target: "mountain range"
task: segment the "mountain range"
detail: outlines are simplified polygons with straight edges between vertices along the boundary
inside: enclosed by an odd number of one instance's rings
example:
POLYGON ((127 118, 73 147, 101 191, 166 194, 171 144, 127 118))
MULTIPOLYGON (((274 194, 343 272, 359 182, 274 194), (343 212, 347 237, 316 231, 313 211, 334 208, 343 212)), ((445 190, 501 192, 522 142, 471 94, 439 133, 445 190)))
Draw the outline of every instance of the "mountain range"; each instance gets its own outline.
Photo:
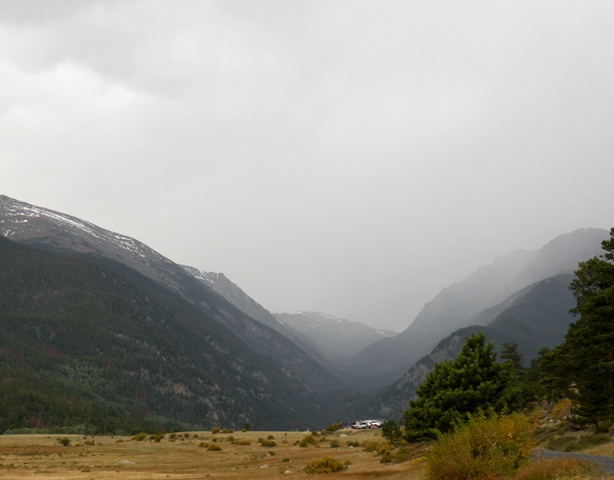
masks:
POLYGON ((112 425, 155 426, 239 427, 246 423, 262 429, 311 427, 364 416, 388 418, 400 414, 435 360, 454 356, 464 335, 479 328, 494 342, 515 341, 528 360, 541 348, 559 343, 569 323, 570 296, 567 287, 578 262, 600 253, 600 242, 608 236, 605 230, 585 229, 562 235, 536 251, 518 250, 476 271, 470 277, 446 288, 426 305, 409 328, 397 335, 318 312, 271 313, 222 274, 177 264, 135 239, 100 228, 84 220, 0 195, 0 262, 0 369, 5 380, 1 387, 0 429, 89 421, 100 429, 113 430, 112 425))
POLYGON ((432 301, 426 304, 408 328, 395 337, 382 339, 370 345, 351 357, 350 361, 369 383, 380 386, 386 385, 403 375, 413 364, 425 355, 452 331, 475 324, 484 325, 483 311, 495 308, 515 293, 539 281, 563 273, 572 274, 580 262, 601 253, 601 242, 609 236, 605 229, 590 228, 577 230, 557 237, 538 250, 516 250, 477 270, 467 278, 442 290, 432 301))

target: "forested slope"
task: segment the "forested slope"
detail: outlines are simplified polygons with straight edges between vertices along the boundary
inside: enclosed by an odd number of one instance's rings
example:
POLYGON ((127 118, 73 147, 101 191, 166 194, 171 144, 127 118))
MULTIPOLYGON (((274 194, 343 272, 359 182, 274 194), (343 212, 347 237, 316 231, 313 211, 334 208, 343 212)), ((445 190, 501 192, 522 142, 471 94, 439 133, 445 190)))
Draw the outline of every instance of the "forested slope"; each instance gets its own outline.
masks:
POLYGON ((4 373, 1 391, 14 393, 2 397, 5 403, 0 415, 0 430, 25 426, 81 423, 88 421, 100 428, 112 417, 135 419, 136 423, 151 422, 161 425, 240 426, 246 421, 259 428, 284 428, 303 427, 326 410, 299 377, 272 359, 255 353, 240 339, 191 303, 121 264, 98 258, 89 261, 52 254, 20 245, 0 237, 0 367, 4 373))

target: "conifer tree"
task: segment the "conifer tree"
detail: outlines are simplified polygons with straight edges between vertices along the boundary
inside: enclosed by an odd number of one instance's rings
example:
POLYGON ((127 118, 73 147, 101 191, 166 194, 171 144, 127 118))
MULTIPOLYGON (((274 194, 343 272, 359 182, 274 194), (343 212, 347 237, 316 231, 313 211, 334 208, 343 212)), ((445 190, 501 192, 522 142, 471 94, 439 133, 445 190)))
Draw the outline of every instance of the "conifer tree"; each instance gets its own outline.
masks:
POLYGON ((580 263, 570 287, 578 303, 570 312, 580 318, 571 324, 566 335, 565 347, 568 369, 564 372, 573 383, 577 405, 574 412, 594 424, 598 431, 600 423, 610 424, 614 419, 614 228, 611 228, 610 239, 602 241, 603 254, 580 263))
POLYGON ((506 388, 510 380, 510 368, 504 364, 498 363, 492 342, 486 343, 485 337, 481 332, 468 337, 461 351, 455 360, 438 363, 417 390, 417 399, 410 401, 410 408, 404 414, 406 439, 411 440, 427 437, 436 437, 438 432, 444 433, 452 430, 456 424, 461 423, 467 419, 469 415, 481 411, 502 411, 506 405, 506 388))

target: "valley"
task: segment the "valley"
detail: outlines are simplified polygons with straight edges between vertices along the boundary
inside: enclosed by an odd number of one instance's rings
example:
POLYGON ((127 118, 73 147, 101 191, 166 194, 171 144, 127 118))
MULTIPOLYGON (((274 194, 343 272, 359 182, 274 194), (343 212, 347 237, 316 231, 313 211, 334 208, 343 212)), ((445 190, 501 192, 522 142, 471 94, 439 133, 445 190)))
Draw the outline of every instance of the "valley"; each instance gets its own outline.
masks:
POLYGON ((526 364, 544 347, 552 348, 561 342, 572 319, 568 311, 574 304, 568 286, 577 263, 600 253, 600 241, 608 235, 604 229, 581 229, 557 237, 537 251, 516 251, 480 268, 464 280, 444 288, 403 332, 396 334, 318 312, 271 313, 223 274, 177 264, 135 239, 97 227, 86 221, 0 195, 0 370, 6 380, 0 385, 5 413, 0 416, 1 430, 69 425, 90 431, 123 434, 145 431, 210 428, 221 423, 235 429, 247 422, 260 430, 322 428, 334 421, 365 417, 397 420, 434 364, 455 357, 466 336, 481 330, 498 349, 506 342, 515 342, 526 364))

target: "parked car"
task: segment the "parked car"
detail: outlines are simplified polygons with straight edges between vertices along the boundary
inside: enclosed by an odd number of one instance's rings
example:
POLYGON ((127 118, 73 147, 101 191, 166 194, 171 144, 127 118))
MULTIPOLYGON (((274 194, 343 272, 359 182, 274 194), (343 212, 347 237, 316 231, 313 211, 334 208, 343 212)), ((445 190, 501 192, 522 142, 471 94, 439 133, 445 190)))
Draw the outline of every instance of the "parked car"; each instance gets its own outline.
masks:
POLYGON ((351 428, 356 429, 366 429, 370 428, 368 424, 366 422, 362 421, 358 421, 351 424, 351 428))
POLYGON ((366 422, 369 426, 369 428, 380 428, 382 424, 382 421, 380 420, 365 420, 365 424, 366 422))

